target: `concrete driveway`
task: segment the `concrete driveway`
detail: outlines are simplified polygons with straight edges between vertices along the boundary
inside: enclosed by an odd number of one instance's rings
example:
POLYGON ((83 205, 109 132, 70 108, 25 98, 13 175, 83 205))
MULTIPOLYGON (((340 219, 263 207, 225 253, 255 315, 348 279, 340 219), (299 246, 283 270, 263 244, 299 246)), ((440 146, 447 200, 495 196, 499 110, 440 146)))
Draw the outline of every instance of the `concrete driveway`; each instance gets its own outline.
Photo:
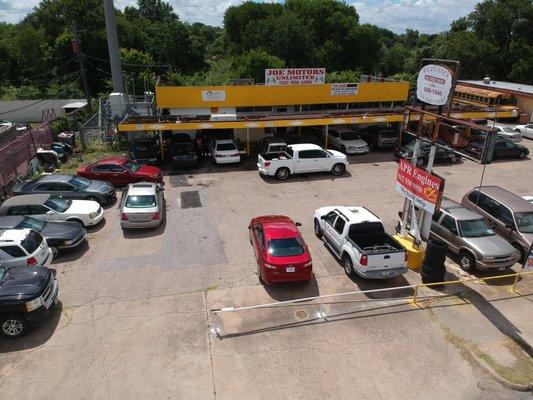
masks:
MULTIPOLYGON (((106 209, 106 223, 90 231, 88 244, 82 249, 65 253, 53 265, 60 283, 60 306, 43 325, 18 341, 0 340, 0 392, 3 398, 30 399, 72 398, 77 399, 357 399, 524 399, 531 395, 504 387, 473 360, 455 338, 471 341, 503 320, 510 321, 527 341, 533 342, 531 315, 531 297, 520 297, 520 312, 513 305, 517 298, 503 285, 474 283, 468 287, 486 297, 499 314, 497 321, 478 310, 445 304, 437 308, 417 307, 402 298, 407 293, 374 295, 374 302, 360 302, 373 296, 355 297, 326 306, 332 316, 326 321, 313 319, 316 303, 273 310, 234 313, 220 318, 224 334, 219 338, 208 333, 213 320, 212 308, 259 304, 321 294, 399 286, 421 281, 414 271, 390 281, 374 282, 347 278, 338 262, 313 234, 312 217, 315 208, 330 205, 365 205, 378 214, 392 231, 403 200, 393 187, 397 169, 391 153, 375 152, 351 158, 347 176, 335 178, 328 174, 296 176, 283 183, 260 177, 253 168, 208 166, 186 174, 166 176, 167 220, 161 228, 151 231, 122 232, 117 204, 106 209), (282 213, 302 223, 302 232, 313 257, 316 280, 309 284, 266 288, 259 284, 253 254, 248 241, 247 225, 254 215, 282 213)), ((501 185, 521 195, 532 194, 533 163, 529 160, 498 162, 486 167, 484 184, 501 185)), ((446 195, 457 200, 480 181, 482 166, 467 161, 454 165, 439 165, 434 170, 446 179, 446 195)), ((497 328, 479 344, 486 345, 507 336, 497 328)), ((453 260, 449 260, 449 273, 459 275, 453 260)), ((533 286, 524 280, 522 290, 531 294, 533 286)), ((523 142, 533 151, 533 141, 523 142)))

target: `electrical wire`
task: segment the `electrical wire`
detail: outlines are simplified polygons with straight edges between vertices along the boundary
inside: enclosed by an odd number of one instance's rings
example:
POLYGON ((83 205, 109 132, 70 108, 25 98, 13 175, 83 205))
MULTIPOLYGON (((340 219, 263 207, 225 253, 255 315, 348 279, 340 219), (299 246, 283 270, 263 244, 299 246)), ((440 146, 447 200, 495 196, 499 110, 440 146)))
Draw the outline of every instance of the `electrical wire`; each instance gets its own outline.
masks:
MULTIPOLYGON (((127 63, 121 62, 122 65, 130 66, 149 67, 157 68, 161 67, 162 68, 166 68, 170 67, 170 64, 151 64, 153 65, 147 64, 143 64, 127 63)), ((84 55, 85 57, 104 62, 110 64, 110 60, 103 59, 85 54, 84 55)))
MULTIPOLYGON (((20 82, 25 80, 29 80, 34 78, 47 75, 51 73, 53 71, 48 71, 43 73, 28 77, 20 77, 13 80, 10 82, 20 82)), ((65 63, 55 68, 59 69, 64 67, 69 64, 75 60, 75 58, 73 57, 65 63)))
POLYGON ((88 60, 86 60, 87 64, 94 68, 94 69, 99 71, 110 76, 112 76, 112 74, 108 71, 102 69, 98 67, 92 63, 88 60))

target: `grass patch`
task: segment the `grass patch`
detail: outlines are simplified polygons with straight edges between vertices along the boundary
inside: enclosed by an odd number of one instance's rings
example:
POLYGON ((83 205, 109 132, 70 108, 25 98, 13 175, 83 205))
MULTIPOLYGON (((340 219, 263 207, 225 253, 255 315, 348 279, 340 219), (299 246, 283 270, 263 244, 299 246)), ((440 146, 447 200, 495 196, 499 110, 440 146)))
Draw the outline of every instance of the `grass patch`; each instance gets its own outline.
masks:
POLYGON ((82 157, 83 161, 79 161, 75 155, 71 156, 67 161, 67 162, 61 165, 58 171, 64 173, 75 174, 79 166, 85 164, 90 164, 98 161, 103 158, 110 157, 121 156, 127 153, 124 150, 116 151, 107 148, 103 143, 98 143, 100 144, 95 144, 89 147, 82 153, 82 157))
POLYGON ((217 289, 219 285, 218 284, 214 284, 209 286, 204 289, 204 292, 208 292, 213 291, 217 289))

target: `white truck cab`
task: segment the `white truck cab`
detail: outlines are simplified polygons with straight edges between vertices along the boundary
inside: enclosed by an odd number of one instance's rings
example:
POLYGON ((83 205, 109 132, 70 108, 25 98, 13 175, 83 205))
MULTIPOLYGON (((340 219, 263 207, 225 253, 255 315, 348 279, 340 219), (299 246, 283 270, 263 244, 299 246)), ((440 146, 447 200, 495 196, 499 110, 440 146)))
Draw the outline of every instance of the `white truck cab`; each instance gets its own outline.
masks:
POLYGON ((355 273, 363 278, 378 279, 385 279, 404 274, 407 270, 407 254, 404 248, 389 235, 385 231, 381 220, 374 214, 364 207, 352 207, 335 206, 319 208, 315 211, 314 220, 314 228, 316 236, 322 239, 325 243, 341 261, 347 275, 352 277, 355 273))

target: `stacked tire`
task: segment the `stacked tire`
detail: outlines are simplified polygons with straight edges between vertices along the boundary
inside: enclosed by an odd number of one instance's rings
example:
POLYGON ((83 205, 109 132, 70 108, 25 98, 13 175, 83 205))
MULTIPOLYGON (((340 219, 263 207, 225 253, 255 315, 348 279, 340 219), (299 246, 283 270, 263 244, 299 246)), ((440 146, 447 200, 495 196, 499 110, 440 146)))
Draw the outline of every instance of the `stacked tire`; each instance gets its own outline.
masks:
POLYGON ((425 255, 423 262, 421 274, 423 283, 430 283, 443 282, 444 280, 446 269, 445 262, 447 247, 444 243, 430 239, 427 243, 425 255))

